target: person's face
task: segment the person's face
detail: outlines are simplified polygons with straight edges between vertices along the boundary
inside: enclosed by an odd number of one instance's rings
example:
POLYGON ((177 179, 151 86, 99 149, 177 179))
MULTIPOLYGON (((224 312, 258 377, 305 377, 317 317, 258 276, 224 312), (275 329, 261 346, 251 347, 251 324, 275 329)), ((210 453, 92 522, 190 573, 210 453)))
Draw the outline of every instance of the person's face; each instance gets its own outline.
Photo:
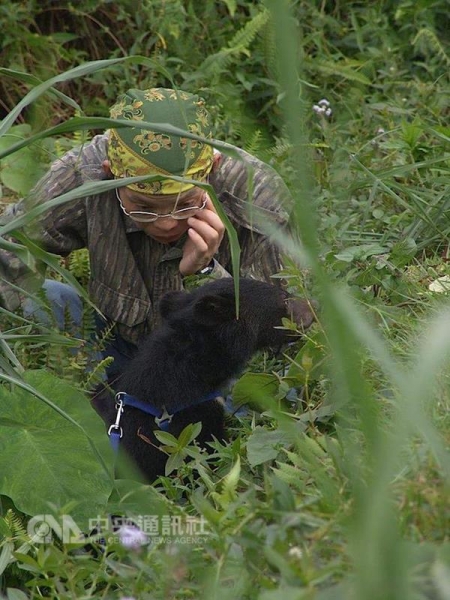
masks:
MULTIPOLYGON (((173 212, 191 208, 198 209, 205 205, 206 193, 200 188, 195 187, 178 195, 148 195, 124 187, 116 190, 125 213, 134 220, 136 226, 158 242, 167 244, 177 240, 188 230, 188 218, 176 219, 169 215, 173 212), (133 219, 133 213, 135 212, 143 213, 149 212, 164 216, 150 222, 143 222, 136 220, 140 215, 133 219)), ((188 210, 177 215, 192 216, 196 214, 188 210)))

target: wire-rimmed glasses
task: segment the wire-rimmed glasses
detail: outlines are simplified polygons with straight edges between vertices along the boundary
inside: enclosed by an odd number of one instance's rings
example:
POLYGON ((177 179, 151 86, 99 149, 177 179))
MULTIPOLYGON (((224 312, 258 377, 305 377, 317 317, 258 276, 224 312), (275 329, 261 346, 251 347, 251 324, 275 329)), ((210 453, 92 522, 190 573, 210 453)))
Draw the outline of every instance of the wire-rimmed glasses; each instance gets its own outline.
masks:
POLYGON ((205 193, 201 206, 186 207, 166 214, 162 214, 145 211, 127 211, 123 204, 117 188, 116 187, 115 193, 121 208, 125 215, 137 222, 149 223, 155 221, 160 218, 166 218, 170 217, 176 220, 185 220, 195 215, 199 211, 205 208, 207 201, 207 197, 205 193))

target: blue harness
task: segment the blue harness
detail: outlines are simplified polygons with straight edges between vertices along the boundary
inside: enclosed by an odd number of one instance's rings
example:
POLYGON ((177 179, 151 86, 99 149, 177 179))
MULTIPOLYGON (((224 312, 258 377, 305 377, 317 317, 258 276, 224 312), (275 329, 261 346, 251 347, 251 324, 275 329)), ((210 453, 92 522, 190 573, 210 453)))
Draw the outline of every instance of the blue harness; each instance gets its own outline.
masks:
MULTIPOLYGON (((124 406, 129 406, 138 409, 147 414, 153 416, 156 424, 162 431, 167 431, 174 415, 188 407, 178 409, 169 414, 164 406, 163 410, 155 408, 151 405, 136 398, 124 392, 118 392, 115 397, 115 407, 117 411, 115 421, 108 429, 108 435, 110 439, 111 445, 115 452, 118 452, 120 440, 123 436, 123 431, 120 425, 121 418, 124 411, 124 406)), ((190 405, 189 408, 217 398, 221 394, 215 391, 202 398, 190 405)))

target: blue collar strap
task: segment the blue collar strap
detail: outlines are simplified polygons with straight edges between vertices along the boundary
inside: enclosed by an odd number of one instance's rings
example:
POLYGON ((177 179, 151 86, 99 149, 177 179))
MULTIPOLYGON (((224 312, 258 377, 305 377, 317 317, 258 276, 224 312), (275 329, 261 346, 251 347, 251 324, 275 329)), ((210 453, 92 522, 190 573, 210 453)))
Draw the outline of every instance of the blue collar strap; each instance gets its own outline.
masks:
MULTIPOLYGON (((119 447, 120 440, 123 436, 123 431, 120 422, 125 406, 129 406, 141 410, 141 411, 154 417, 155 422, 160 429, 164 431, 168 431, 171 422, 174 415, 188 407, 177 409, 170 415, 164 406, 162 410, 156 408, 149 404, 141 401, 135 397, 123 392, 118 392, 115 397, 115 406, 117 410, 115 422, 109 427, 108 432, 113 450, 117 452, 119 447)), ((214 399, 221 395, 219 392, 215 391, 203 397, 189 406, 189 408, 214 399)))

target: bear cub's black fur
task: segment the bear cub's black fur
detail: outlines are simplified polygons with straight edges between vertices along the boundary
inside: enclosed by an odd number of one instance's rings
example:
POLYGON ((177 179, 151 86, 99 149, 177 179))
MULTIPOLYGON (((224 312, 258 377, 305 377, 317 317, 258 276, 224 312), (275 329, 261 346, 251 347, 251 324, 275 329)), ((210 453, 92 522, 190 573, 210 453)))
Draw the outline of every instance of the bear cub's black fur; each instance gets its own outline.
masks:
MULTIPOLYGON (((197 440, 202 445, 214 438, 225 439, 224 412, 220 399, 197 404, 198 400, 223 387, 228 380, 239 373, 256 351, 266 348, 279 348, 293 334, 279 328, 283 317, 290 318, 305 330, 309 327, 314 318, 310 305, 304 300, 289 298, 283 290, 270 284, 250 279, 240 279, 239 319, 236 319, 235 307, 234 282, 230 277, 208 283, 190 292, 168 292, 159 304, 162 322, 142 344, 137 354, 121 377, 113 386, 116 392, 125 392, 158 409, 165 407, 168 412, 177 411, 167 431, 177 437, 187 424, 202 421, 202 430, 197 440)), ((158 449, 159 443, 152 431, 158 429, 153 417, 135 408, 125 406, 121 421, 123 432, 121 445, 133 459, 146 479, 151 482, 164 473, 167 455, 158 449)), ((104 388, 93 400, 94 407, 109 427, 115 419, 114 397, 104 388)))

